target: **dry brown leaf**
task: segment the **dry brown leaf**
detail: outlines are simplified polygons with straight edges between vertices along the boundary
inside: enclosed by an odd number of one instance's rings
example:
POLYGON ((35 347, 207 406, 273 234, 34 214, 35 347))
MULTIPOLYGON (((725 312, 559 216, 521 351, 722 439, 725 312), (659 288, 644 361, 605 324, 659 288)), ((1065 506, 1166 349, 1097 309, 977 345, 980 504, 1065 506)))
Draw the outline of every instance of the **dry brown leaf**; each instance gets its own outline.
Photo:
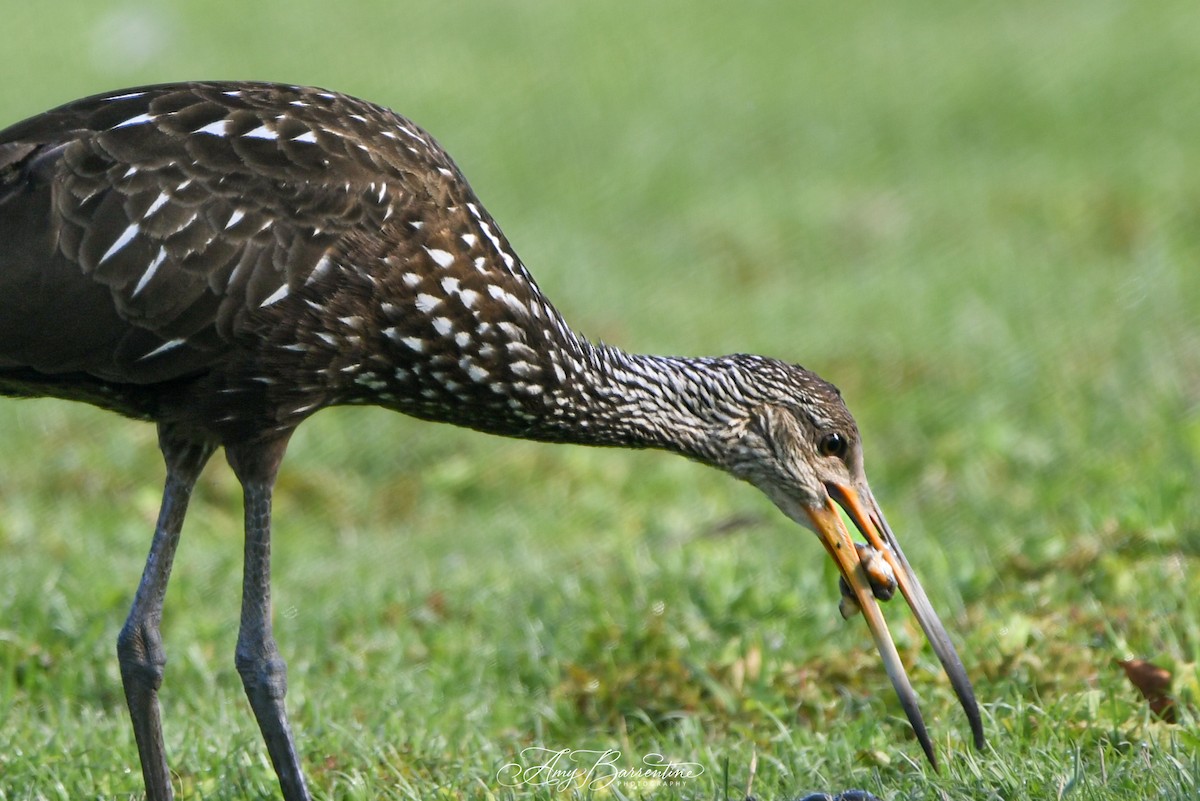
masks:
POLYGON ((1169 723, 1175 723, 1177 719, 1175 699, 1169 694, 1173 675, 1168 671, 1146 660, 1132 659, 1130 660, 1117 660, 1117 664, 1124 670, 1129 680, 1139 691, 1147 701, 1153 713, 1163 721, 1169 723))

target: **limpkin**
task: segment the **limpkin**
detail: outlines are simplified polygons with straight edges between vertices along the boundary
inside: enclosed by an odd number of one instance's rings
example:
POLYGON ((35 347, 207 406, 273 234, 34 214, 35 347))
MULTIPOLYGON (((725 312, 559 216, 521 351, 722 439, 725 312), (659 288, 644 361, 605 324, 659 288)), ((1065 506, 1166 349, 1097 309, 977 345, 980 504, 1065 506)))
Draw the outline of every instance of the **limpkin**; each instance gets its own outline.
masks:
POLYGON ((944 667, 982 748, 982 722, 965 669, 866 484, 858 429, 836 388, 802 367, 755 355, 685 358, 637 355, 589 341, 571 329, 543 294, 449 156, 421 127, 381 106, 319 89, 262 83, 192 82, 118 90, 69 103, 0 131, 0 394, 71 399, 155 423, 167 470, 163 500, 145 568, 116 648, 149 800, 172 798, 157 699, 166 659, 159 631, 164 595, 191 491, 204 464, 220 446, 244 490, 245 527, 243 594, 235 661, 286 800, 309 799, 285 710, 286 670, 272 634, 269 577, 272 488, 291 433, 322 407, 366 403, 496 434, 552 442, 664 449, 721 469, 760 488, 789 518, 816 532, 837 564, 850 607, 861 608, 902 705, 929 761, 937 762, 909 681, 876 602, 899 586, 944 667), (867 541, 855 543, 840 519, 840 505, 867 541))

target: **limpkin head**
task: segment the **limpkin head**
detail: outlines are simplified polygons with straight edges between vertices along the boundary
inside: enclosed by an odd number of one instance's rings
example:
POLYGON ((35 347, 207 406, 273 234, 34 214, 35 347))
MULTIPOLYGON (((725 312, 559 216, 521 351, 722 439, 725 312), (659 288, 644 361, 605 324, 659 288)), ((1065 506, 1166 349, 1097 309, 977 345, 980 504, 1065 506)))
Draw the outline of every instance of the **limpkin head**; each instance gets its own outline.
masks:
POLYGON ((862 444, 857 425, 836 388, 801 367, 750 356, 757 379, 740 397, 742 413, 730 427, 717 465, 760 488, 789 518, 816 533, 840 572, 848 602, 842 610, 862 610, 888 674, 925 753, 936 769, 937 762, 911 685, 875 598, 887 600, 898 586, 937 654, 969 719, 976 747, 984 747, 981 719, 970 683, 946 632, 871 492, 865 472, 862 444), (867 542, 857 545, 842 520, 842 511, 867 542))

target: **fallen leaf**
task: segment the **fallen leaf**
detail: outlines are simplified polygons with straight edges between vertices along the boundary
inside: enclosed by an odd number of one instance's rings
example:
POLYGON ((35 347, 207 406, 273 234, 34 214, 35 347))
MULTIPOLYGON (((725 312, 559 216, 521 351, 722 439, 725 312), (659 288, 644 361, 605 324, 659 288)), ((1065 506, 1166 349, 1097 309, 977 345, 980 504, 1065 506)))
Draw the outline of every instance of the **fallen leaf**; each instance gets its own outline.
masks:
POLYGON ((1132 659, 1130 660, 1117 660, 1117 664, 1124 670, 1129 680, 1139 691, 1147 701, 1153 713, 1164 722, 1175 723, 1177 719, 1175 699, 1169 695, 1173 675, 1169 671, 1146 660, 1132 659))

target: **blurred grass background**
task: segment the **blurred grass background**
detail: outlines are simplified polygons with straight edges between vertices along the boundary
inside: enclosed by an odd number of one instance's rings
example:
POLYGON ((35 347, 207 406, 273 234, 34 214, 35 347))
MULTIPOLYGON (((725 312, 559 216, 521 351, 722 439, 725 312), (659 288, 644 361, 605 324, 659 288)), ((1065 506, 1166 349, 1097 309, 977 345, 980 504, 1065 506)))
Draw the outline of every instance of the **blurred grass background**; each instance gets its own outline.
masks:
MULTIPOLYGON (((527 747, 621 749, 625 768, 652 751, 703 766, 702 776, 673 785, 616 784, 612 797, 741 799, 757 756, 753 793, 762 800, 860 786, 886 798, 1195 798, 1200 764, 1195 730, 1200 607, 1200 323, 1200 9, 1193 2, 829 3, 433 3, 191 2, 10 5, 0 57, 0 118, 11 122, 82 95, 126 85, 201 77, 277 80, 336 88, 392 107, 428 128, 455 157, 547 293, 582 332, 637 351, 683 354, 756 351, 803 363, 841 386, 864 431, 872 486, 959 647, 985 709, 990 749, 971 752, 963 719, 918 630, 895 603, 888 612, 946 766, 938 777, 923 764, 861 623, 837 618, 835 574, 817 543, 744 485, 669 456, 514 443, 368 410, 328 410, 295 437, 276 498, 276 632, 289 665, 291 718, 318 798, 588 798, 586 790, 504 786, 497 772, 527 747), (1144 657, 1172 671, 1179 722, 1156 720, 1114 661, 1144 657)), ((135 797, 142 788, 113 649, 147 550, 163 475, 151 428, 60 401, 3 402, 0 419, 0 799, 135 797)), ((277 797, 276 784, 232 664, 240 580, 240 493, 228 469, 214 459, 193 502, 162 626, 170 658, 162 699, 170 760, 184 798, 277 797)))

